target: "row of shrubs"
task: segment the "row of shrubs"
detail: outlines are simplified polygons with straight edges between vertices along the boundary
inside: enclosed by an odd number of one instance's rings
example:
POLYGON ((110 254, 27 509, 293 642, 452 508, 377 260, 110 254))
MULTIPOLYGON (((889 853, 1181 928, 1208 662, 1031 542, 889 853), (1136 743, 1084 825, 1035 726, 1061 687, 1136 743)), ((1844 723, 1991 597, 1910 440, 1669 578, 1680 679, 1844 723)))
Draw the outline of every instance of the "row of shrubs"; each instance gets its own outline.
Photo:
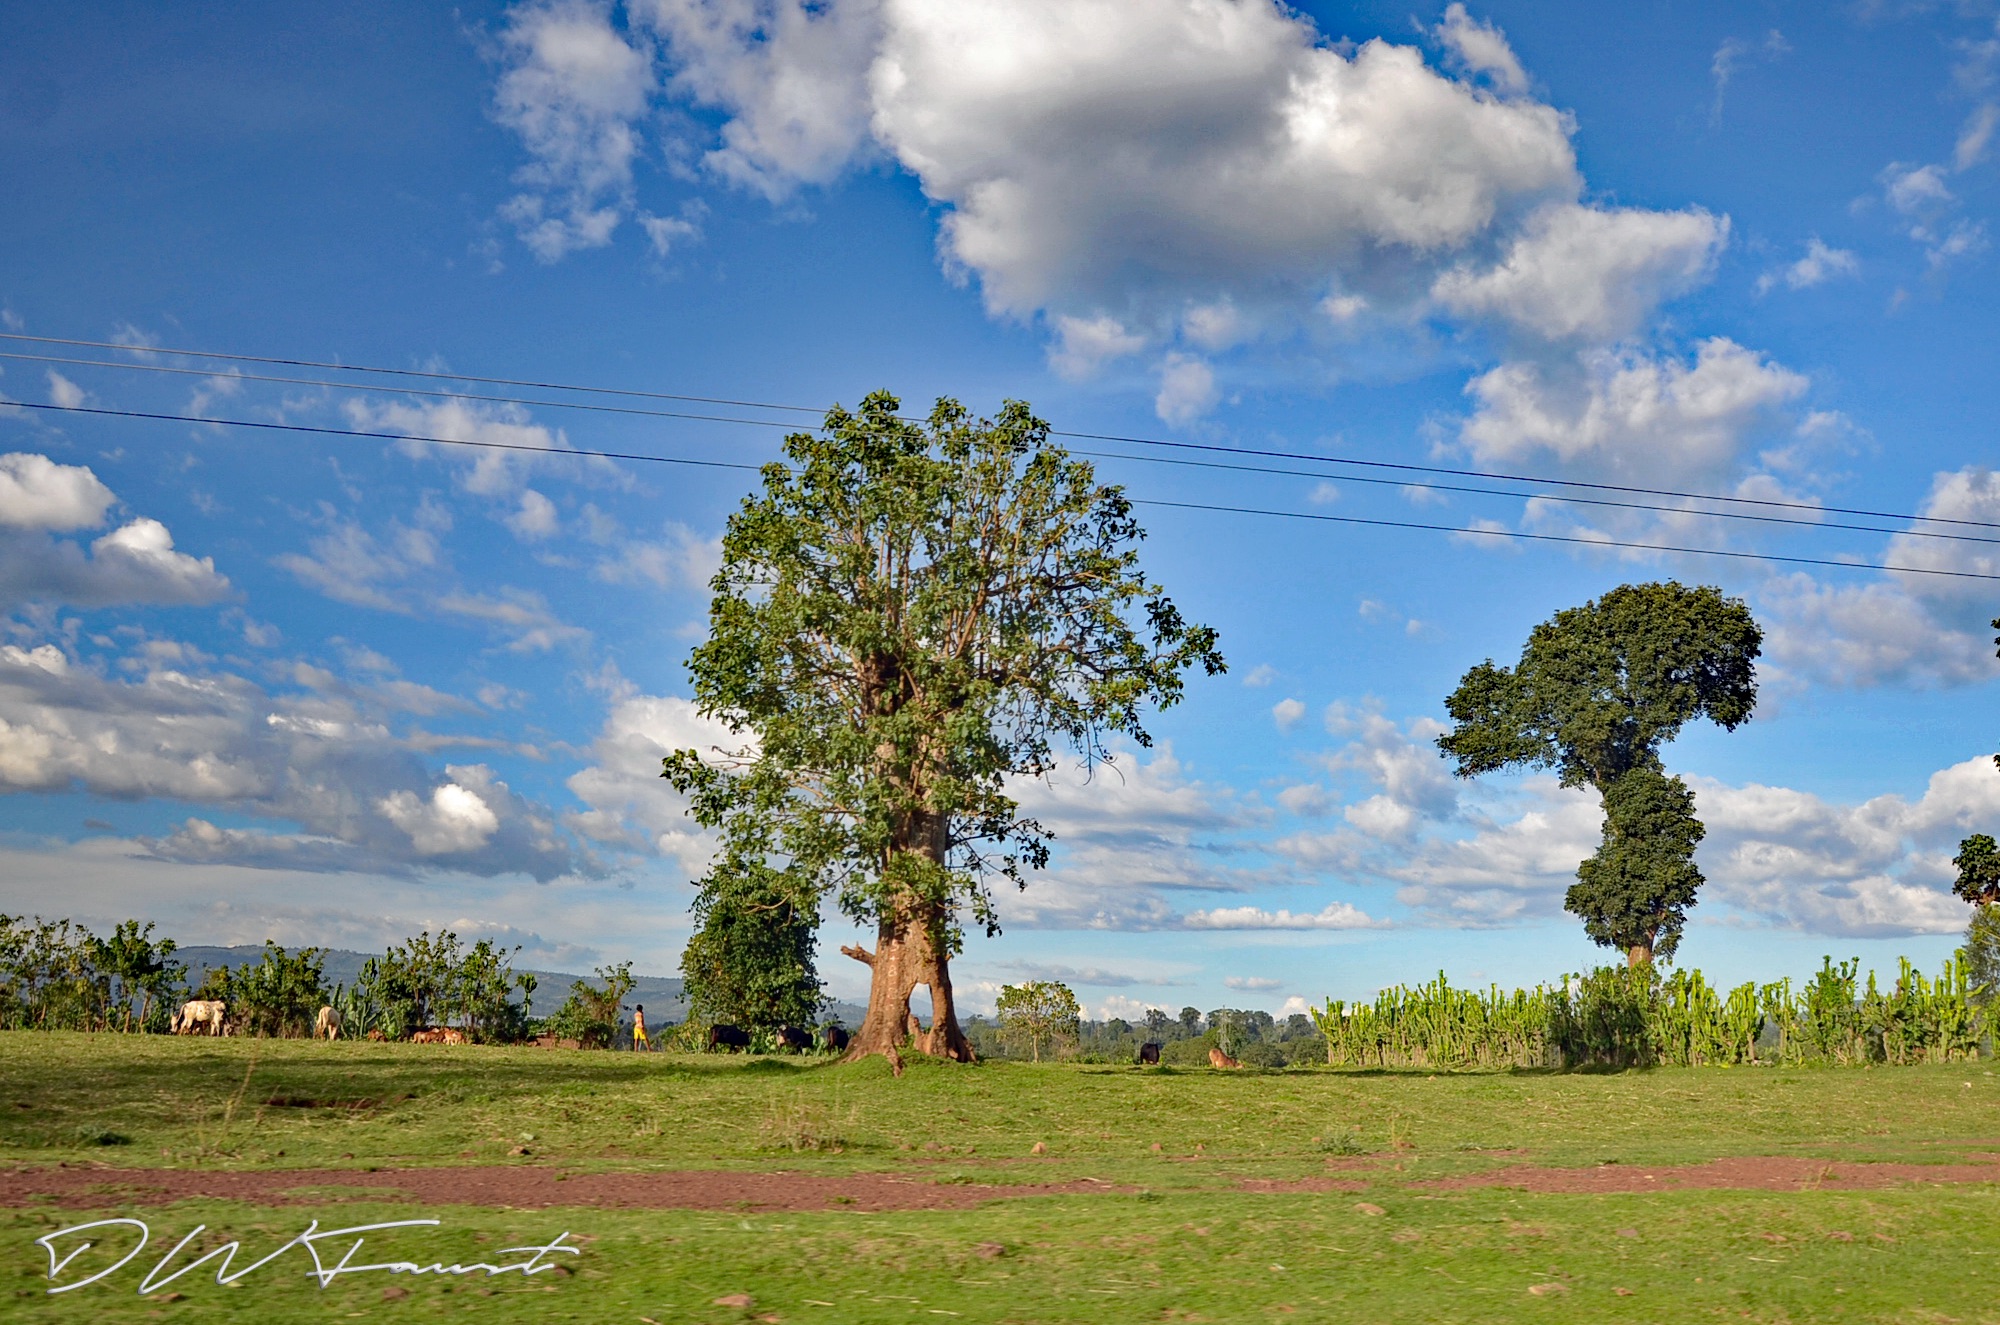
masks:
POLYGON ((1353 1066, 1495 1067, 1698 1066, 1764 1062, 1845 1066, 1950 1062, 1977 1057, 1988 1030, 1984 985, 1973 984, 1964 954, 1954 954, 1934 981, 1903 960, 1894 986, 1881 988, 1872 970, 1861 984, 1858 959, 1836 964, 1829 956, 1814 978, 1796 987, 1789 978, 1770 984, 1745 983, 1723 995, 1697 971, 1610 967, 1531 990, 1455 990, 1442 975, 1427 985, 1386 989, 1371 1003, 1331 1001, 1311 1014, 1330 1064, 1353 1066))
POLYGON ((322 948, 290 950, 268 941, 258 961, 212 969, 192 988, 172 938, 153 939, 153 924, 127 920, 104 937, 66 919, 54 922, 0 915, 0 1028, 165 1033, 176 1008, 188 998, 223 1000, 235 1033, 282 1038, 310 1037, 320 1007, 333 1006, 340 1014, 346 1036, 404 1039, 422 1028, 455 1027, 481 1043, 508 1043, 548 1035, 593 1047, 609 1047, 621 1037, 621 1003, 633 985, 629 963, 597 970, 598 983, 576 980, 563 1004, 549 1017, 533 1017, 534 975, 511 969, 515 953, 484 940, 466 946, 450 931, 422 934, 367 960, 354 984, 327 986, 322 948))

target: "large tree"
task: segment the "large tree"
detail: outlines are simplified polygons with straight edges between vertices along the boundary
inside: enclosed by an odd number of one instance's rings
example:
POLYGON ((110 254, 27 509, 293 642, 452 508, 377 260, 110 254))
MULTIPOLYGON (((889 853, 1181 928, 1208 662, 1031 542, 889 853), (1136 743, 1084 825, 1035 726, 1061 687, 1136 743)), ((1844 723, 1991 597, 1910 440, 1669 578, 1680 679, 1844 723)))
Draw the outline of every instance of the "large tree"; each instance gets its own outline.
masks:
POLYGON ((735 748, 677 752, 663 770, 691 799, 695 818, 722 831, 730 859, 758 862, 804 902, 831 893, 845 914, 876 929, 876 946, 842 948, 872 969, 869 1008, 849 1055, 885 1054, 900 1071, 899 1045, 962 1061, 973 1055, 955 1015, 948 960, 961 949, 965 921, 998 932, 989 885, 996 876, 1025 887, 1025 871, 1047 863, 1049 834, 1006 793, 1008 779, 1049 774, 1068 751, 1090 764, 1107 758, 1114 734, 1147 746, 1142 711, 1178 701, 1189 666, 1223 671, 1214 630, 1189 623, 1138 567, 1140 530, 1126 496, 1049 441, 1047 426, 1017 401, 986 421, 943 399, 922 424, 902 417, 895 397, 877 392, 854 413, 834 408, 819 433, 796 433, 727 526, 710 611, 710 636, 689 659, 699 708, 744 739, 735 748), (915 988, 928 987, 934 1020, 925 1030, 909 1010, 915 988))
POLYGON ((1490 659, 1469 670, 1446 704, 1455 726, 1437 741, 1464 778, 1517 765, 1554 769, 1565 787, 1593 786, 1600 794, 1606 814, 1603 842, 1566 895, 1566 909, 1580 916, 1594 942, 1625 951, 1631 965, 1671 956, 1702 878, 1692 859, 1703 832, 1686 784, 1664 772, 1658 751, 1690 720, 1702 716, 1731 731, 1749 718, 1756 700, 1755 666, 1762 634, 1744 604, 1711 587, 1689 588, 1672 581, 1620 587, 1578 608, 1566 609, 1534 629, 1515 668, 1497 667, 1490 659))

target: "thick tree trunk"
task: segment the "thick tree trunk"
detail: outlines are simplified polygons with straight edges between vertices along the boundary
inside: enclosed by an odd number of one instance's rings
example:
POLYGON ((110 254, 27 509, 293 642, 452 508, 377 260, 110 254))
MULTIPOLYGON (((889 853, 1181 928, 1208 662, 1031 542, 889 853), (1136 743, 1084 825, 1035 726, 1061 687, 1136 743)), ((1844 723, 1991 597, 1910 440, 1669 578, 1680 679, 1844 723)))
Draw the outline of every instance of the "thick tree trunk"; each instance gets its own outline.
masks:
POLYGON ((902 1073, 901 1047, 906 1043, 917 1052, 961 1062, 973 1062, 974 1054, 956 1019, 946 953, 935 940, 938 927, 908 916, 881 923, 874 952, 855 946, 843 947, 842 952, 871 966, 872 976, 868 1011, 843 1061, 855 1061, 878 1053, 888 1058, 897 1076, 902 1073), (910 1009, 911 996, 918 985, 929 987, 933 1010, 932 1025, 925 1030, 910 1009))
POLYGON ((1633 944, 1628 951, 1628 969, 1635 968, 1641 965, 1650 963, 1653 959, 1653 950, 1650 942, 1633 944))

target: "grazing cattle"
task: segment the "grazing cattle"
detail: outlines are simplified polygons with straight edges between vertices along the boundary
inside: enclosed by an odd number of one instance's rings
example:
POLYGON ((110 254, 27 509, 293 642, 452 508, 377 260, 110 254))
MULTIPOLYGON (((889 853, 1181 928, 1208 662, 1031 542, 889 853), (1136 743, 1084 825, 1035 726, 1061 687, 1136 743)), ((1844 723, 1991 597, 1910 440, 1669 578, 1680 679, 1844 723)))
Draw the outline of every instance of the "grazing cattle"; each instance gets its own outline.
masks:
POLYGON ((832 1053, 840 1053, 846 1050, 850 1041, 849 1033, 842 1027, 835 1025, 830 1025, 823 1028, 821 1034, 825 1050, 832 1053))
POLYGON ((342 1029, 343 1019, 339 1011, 330 1006, 322 1006, 316 1014, 314 1032, 315 1038, 331 1040, 339 1037, 342 1029))
POLYGON ((445 1043, 445 1031, 441 1029, 431 1028, 416 1030, 410 1037, 410 1042, 414 1044, 438 1044, 445 1043))
POLYGON ((1240 1068, 1242 1065, 1240 1061, 1224 1053, 1221 1049, 1212 1047, 1209 1052, 1209 1056, 1212 1067, 1219 1069, 1227 1069, 1240 1068))
POLYGON ((726 1049, 730 1052, 747 1049, 750 1044, 750 1034, 736 1025, 718 1024, 710 1028, 707 1041, 707 1047, 710 1051, 720 1048, 726 1049))
POLYGON ((438 1034, 440 1038, 437 1042, 448 1045, 464 1045, 469 1044, 469 1039, 463 1031, 455 1028, 443 1028, 438 1034))
POLYGON ((1156 1042, 1150 1042, 1141 1044, 1139 1052, 1139 1063, 1149 1065, 1156 1065, 1160 1063, 1161 1044, 1156 1042))
POLYGON ((226 1017, 227 1005, 222 1000, 191 1000, 184 1003, 172 1021, 172 1031, 177 1034, 199 1034, 219 1036, 227 1033, 226 1017))
POLYGON ((813 1035, 808 1031, 794 1026, 780 1026, 775 1033, 775 1040, 779 1047, 800 1052, 810 1052, 813 1047, 813 1035))

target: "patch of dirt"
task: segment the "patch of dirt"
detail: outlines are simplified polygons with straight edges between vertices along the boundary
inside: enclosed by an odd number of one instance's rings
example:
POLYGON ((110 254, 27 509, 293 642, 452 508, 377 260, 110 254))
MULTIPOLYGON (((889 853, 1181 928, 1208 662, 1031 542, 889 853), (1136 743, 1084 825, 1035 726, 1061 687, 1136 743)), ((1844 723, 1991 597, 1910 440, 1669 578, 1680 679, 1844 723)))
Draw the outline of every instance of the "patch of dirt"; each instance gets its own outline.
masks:
POLYGON ((1244 1179, 1238 1184, 1243 1191, 1271 1194, 1338 1191, 1351 1193, 1368 1190, 1370 1184, 1361 1180, 1324 1177, 1309 1177, 1298 1179, 1244 1179))
POLYGON ((1791 1157, 1739 1157, 1717 1159, 1699 1165, 1653 1166, 1622 1164, 1580 1168, 1556 1168, 1526 1165, 1511 1166, 1468 1177, 1425 1182, 1417 1185, 1437 1190, 1497 1186, 1552 1193, 1626 1193, 1685 1189, 1808 1190, 1864 1190, 1912 1184, 2000 1183, 2000 1160, 1935 1164, 1879 1162, 1847 1162, 1791 1157))
POLYGON ((780 1211, 841 1210, 870 1211, 965 1208, 1004 1198, 1089 1193, 1127 1193, 1137 1190, 1092 1180, 1035 1184, 938 1184, 878 1174, 841 1176, 703 1171, 568 1174, 556 1169, 523 1165, 382 1170, 298 1170, 231 1172, 155 1169, 49 1168, 0 1171, 0 1206, 56 1205, 87 1208, 165 1204, 191 1198, 216 1198, 279 1206, 362 1200, 406 1200, 425 1204, 528 1208, 552 1206, 780 1211))

